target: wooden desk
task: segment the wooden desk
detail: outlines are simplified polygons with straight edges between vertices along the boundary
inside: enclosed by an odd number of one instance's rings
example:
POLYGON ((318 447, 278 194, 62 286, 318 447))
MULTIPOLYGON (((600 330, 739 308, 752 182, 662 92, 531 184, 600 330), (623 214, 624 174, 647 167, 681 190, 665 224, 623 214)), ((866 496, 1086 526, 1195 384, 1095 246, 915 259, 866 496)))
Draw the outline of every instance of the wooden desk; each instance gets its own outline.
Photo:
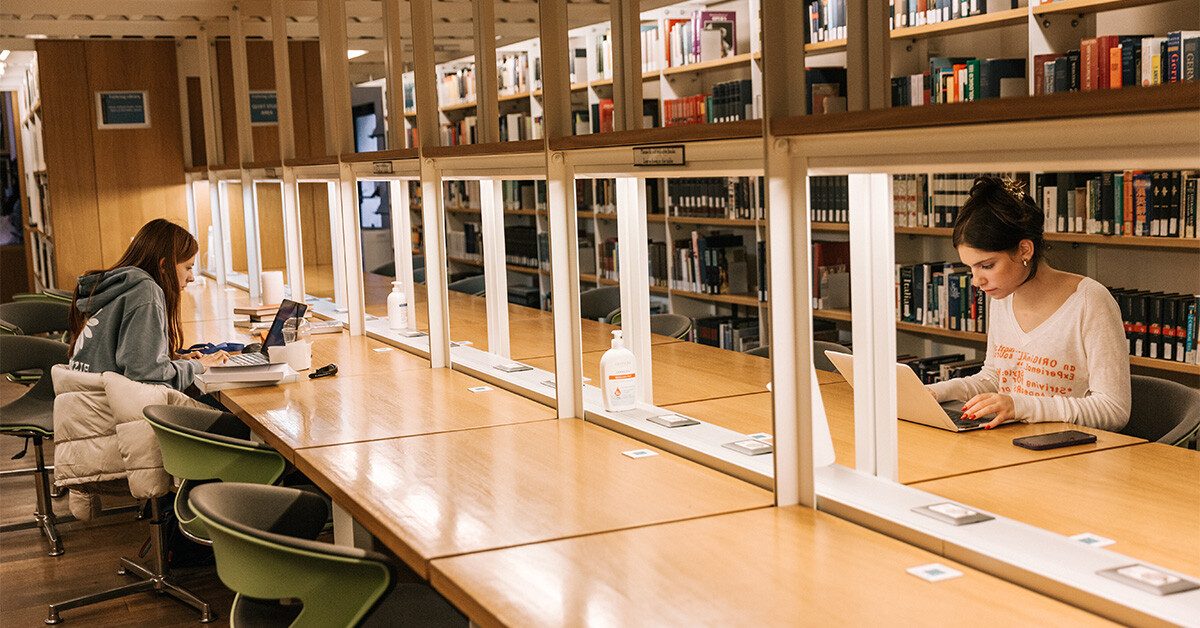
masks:
MULTIPOLYGON (((993 430, 979 430, 957 433, 898 420, 899 481, 906 484, 1047 459, 1143 443, 1141 439, 1096 429, 1061 423, 1009 424, 993 430), (1075 429, 1096 434, 1098 439, 1094 444, 1042 451, 1024 449, 1011 444, 1012 438, 1064 430, 1075 429)), ((771 399, 769 392, 695 403, 671 405, 667 409, 746 434, 760 432, 773 433, 771 399)), ((821 385, 821 390, 838 464, 853 468, 855 464, 854 406, 852 389, 846 382, 821 385)))
POLYGON ((668 453, 634 460, 620 452, 645 448, 643 443, 573 418, 298 450, 296 466, 418 573, 428 578, 430 559, 771 505, 773 496, 766 491, 668 453))
POLYGON ((225 288, 218 285, 215 280, 205 277, 203 283, 194 283, 181 292, 180 321, 185 322, 219 320, 231 318, 234 307, 251 305, 251 301, 248 292, 235 288, 225 288))
MULTIPOLYGON (((286 385, 228 390, 220 392, 220 399, 268 443, 295 462, 297 451, 307 448, 551 419, 555 416, 552 409, 504 390, 471 393, 466 389, 485 384, 467 375, 447 369, 431 369, 426 367, 386 375, 346 376, 342 375, 320 380, 306 380, 286 385)), ((357 474, 367 475, 366 467, 353 469, 357 474)))
POLYGON ((1067 536, 1088 532, 1117 541, 1107 549, 1200 578, 1200 551, 1196 551, 1200 535, 1200 452, 1154 443, 1146 443, 1076 456, 1070 456, 917 484, 917 488, 1067 536))
POLYGON ((607 626, 863 626, 884 625, 1063 626, 1112 625, 1098 617, 826 514, 798 507, 755 510, 436 560, 433 564, 432 584, 480 626, 546 626, 590 625, 607 626), (936 562, 962 571, 965 576, 932 584, 906 573, 905 569, 936 562))
MULTIPOLYGON (((661 406, 765 392, 767 382, 771 381, 771 364, 769 359, 691 342, 679 342, 653 345, 652 350, 654 404, 661 406)), ((599 364, 603 351, 583 353, 584 376, 590 378, 593 385, 600 385, 599 364)), ((554 372, 554 358, 549 357, 526 361, 529 365, 554 372)), ((818 371, 818 382, 840 381, 840 375, 818 371)))

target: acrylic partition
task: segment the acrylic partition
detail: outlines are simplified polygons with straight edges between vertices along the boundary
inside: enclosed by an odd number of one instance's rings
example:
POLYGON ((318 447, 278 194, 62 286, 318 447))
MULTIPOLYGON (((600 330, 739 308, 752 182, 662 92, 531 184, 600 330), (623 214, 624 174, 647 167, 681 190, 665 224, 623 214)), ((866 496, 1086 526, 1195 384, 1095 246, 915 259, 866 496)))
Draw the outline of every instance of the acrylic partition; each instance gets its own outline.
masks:
POLYGON ((428 351, 429 316, 425 276, 426 268, 420 184, 414 179, 382 178, 359 176, 359 192, 370 191, 370 195, 360 196, 360 233, 362 252, 363 299, 367 331, 417 346, 422 351, 428 351))
POLYGON ((249 289, 248 264, 246 241, 246 226, 241 180, 220 178, 218 181, 219 207, 223 224, 227 226, 224 235, 224 259, 220 261, 224 266, 227 282, 235 286, 245 289, 249 289))
POLYGON ((335 317, 346 312, 345 299, 345 280, 343 276, 343 263, 334 227, 338 224, 337 187, 335 180, 297 177, 299 221, 305 294, 305 299, 324 313, 335 317))

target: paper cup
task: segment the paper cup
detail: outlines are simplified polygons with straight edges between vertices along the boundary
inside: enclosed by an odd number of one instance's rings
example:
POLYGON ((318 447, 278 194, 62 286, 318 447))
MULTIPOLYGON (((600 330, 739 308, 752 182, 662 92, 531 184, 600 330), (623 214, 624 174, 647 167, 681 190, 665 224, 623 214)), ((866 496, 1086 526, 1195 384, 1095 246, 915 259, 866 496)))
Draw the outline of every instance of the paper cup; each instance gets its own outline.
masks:
POLYGON ((263 305, 276 305, 282 302, 284 295, 284 283, 282 271, 264 271, 261 275, 261 299, 263 305))

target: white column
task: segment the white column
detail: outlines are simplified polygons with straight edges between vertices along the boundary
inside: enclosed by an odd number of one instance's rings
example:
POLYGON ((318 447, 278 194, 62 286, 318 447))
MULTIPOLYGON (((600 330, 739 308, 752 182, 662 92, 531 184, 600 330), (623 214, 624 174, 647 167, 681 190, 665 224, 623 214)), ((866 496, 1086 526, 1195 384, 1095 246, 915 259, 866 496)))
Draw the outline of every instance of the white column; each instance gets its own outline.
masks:
POLYGON ((894 294, 894 239, 891 210, 891 177, 885 173, 849 175, 849 200, 851 252, 853 346, 855 350, 854 377, 856 469, 895 481, 898 477, 897 440, 895 307, 894 294))
POLYGON ((300 223, 298 185, 294 169, 286 166, 282 170, 282 197, 287 278, 292 300, 303 302, 306 291, 303 261, 303 248, 300 223))
POLYGON ((506 358, 510 357, 510 349, 508 320, 506 250, 504 235, 502 180, 481 180, 480 184, 481 198, 481 223, 484 251, 483 251, 487 321, 489 352, 506 358))
MULTIPOLYGON (((430 342, 430 359, 432 369, 450 366, 449 343, 449 327, 447 285, 447 272, 445 215, 440 171, 433 159, 423 158, 421 162, 421 179, 423 220, 425 231, 426 279, 430 342)), ((414 6, 420 2, 425 0, 414 0, 414 6)))
POLYGON ((653 403, 653 381, 649 311, 650 305, 645 180, 641 178, 619 177, 616 181, 618 228, 618 264, 621 299, 621 323, 625 345, 634 353, 636 359, 637 385, 637 401, 653 403))
POLYGON ((559 418, 584 418, 582 382, 582 349, 578 277, 577 218, 575 202, 574 173, 562 152, 548 153, 547 168, 547 205, 550 240, 552 297, 553 301, 557 414, 559 418))
POLYGON ((341 224, 336 233, 341 239, 342 244, 341 248, 343 264, 344 289, 343 298, 337 303, 347 309, 348 315, 349 331, 351 335, 360 335, 364 333, 365 319, 361 237, 360 236, 359 203, 357 180, 349 163, 339 163, 340 212, 341 224))
POLYGON ((413 279, 414 267, 412 254, 410 200, 407 181, 391 180, 388 183, 392 216, 392 237, 397 280, 402 281, 408 313, 408 330, 416 329, 416 317, 413 308, 414 299, 413 294, 413 279))

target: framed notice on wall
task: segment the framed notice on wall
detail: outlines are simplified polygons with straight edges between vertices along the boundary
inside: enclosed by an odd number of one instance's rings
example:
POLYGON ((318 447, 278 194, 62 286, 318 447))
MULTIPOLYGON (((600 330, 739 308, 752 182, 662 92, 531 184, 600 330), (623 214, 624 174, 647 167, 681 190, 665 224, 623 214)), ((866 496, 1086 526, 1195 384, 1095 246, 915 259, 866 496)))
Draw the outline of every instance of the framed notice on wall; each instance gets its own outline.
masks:
POLYGON ((250 90, 249 94, 250 102, 250 120, 252 126, 278 125, 277 96, 275 90, 250 90))
POLYGON ((96 91, 97 125, 100 129, 150 128, 150 122, 148 92, 144 91, 96 91))

